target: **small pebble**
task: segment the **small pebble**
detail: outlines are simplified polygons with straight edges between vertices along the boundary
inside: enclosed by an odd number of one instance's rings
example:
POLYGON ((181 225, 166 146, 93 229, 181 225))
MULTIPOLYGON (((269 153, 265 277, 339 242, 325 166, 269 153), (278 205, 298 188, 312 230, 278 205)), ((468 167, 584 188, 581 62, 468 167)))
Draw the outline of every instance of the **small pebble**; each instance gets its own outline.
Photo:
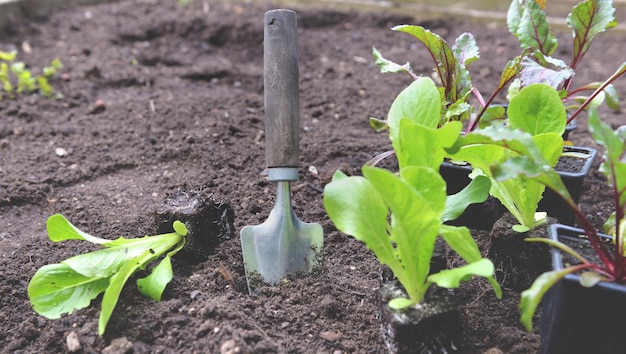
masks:
POLYGON ((320 333, 320 337, 330 342, 334 342, 342 338, 342 337, 341 333, 334 332, 330 331, 323 331, 320 333))
POLYGON ((110 345, 106 347, 102 350, 102 354, 112 354, 125 353, 129 352, 132 348, 132 342, 125 337, 120 337, 112 340, 110 345))
POLYGON ((27 54, 31 54, 32 52, 32 48, 29 42, 25 41, 23 42, 22 43, 22 51, 27 54))
POLYGON ((99 99, 95 101, 94 105, 90 111, 91 114, 95 114, 103 112, 106 108, 106 102, 103 100, 99 99))
POLYGON ((61 147, 57 147, 56 149, 55 147, 55 154, 60 157, 64 157, 68 155, 68 154, 67 150, 61 147))
POLYGON ((81 349, 81 345, 79 341, 77 333, 74 331, 72 331, 67 335, 66 340, 67 347, 69 352, 76 352, 80 350, 81 349))
POLYGON ((497 348, 491 348, 487 350, 482 354, 503 354, 503 351, 497 348))
POLYGON ((230 339, 223 343, 220 348, 220 353, 223 354, 233 354, 240 353, 241 349, 233 339, 230 339))

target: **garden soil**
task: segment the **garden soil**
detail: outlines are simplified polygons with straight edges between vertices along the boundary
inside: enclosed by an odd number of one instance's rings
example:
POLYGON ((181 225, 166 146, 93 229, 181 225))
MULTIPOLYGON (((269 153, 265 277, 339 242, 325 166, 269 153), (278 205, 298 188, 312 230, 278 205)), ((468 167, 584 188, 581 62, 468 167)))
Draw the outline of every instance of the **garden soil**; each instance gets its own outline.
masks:
MULTIPOLYGON (((470 67, 475 85, 487 96, 492 92, 507 59, 520 53, 518 44, 501 23, 472 23, 451 19, 418 21, 407 13, 342 11, 307 8, 297 9, 299 25, 301 132, 300 179, 293 186, 293 208, 303 221, 320 223, 324 230, 323 265, 314 276, 265 287, 252 296, 247 293, 238 231, 244 226, 263 223, 274 204, 275 188, 265 177, 263 90, 263 12, 277 7, 268 3, 197 1, 181 8, 176 1, 130 0, 61 10, 13 27, 0 36, 0 51, 19 50, 19 57, 35 74, 57 57, 65 66, 51 83, 62 98, 52 99, 35 94, 20 94, 0 101, 0 353, 58 353, 73 350, 92 353, 385 353, 376 299, 381 282, 381 266, 363 244, 335 230, 323 207, 323 189, 337 169, 354 176, 369 159, 392 148, 387 136, 370 128, 369 117, 384 118, 395 96, 411 81, 407 75, 380 74, 371 57, 372 46, 399 63, 410 61, 416 71, 428 75, 434 66, 423 47, 408 35, 391 31, 392 26, 404 23, 425 25, 451 42, 465 30, 475 33, 482 57, 470 67), (99 302, 54 321, 34 313, 26 293, 29 280, 40 267, 95 248, 77 241, 54 244, 48 240, 45 225, 47 217, 60 212, 84 231, 106 238, 137 237, 155 233, 159 226, 155 216, 168 196, 188 190, 228 207, 233 213, 232 231, 205 257, 174 257, 174 278, 158 304, 140 295, 131 281, 124 289, 104 336, 97 335, 99 302)), ((463 353, 536 353, 540 345, 538 331, 526 332, 519 323, 519 292, 507 288, 499 301, 485 281, 475 279, 453 291, 463 325, 463 353)), ((578 73, 575 83, 603 80, 617 68, 625 51, 622 34, 600 35, 583 64, 589 69, 578 73)), ((585 183, 580 205, 598 228, 608 216, 611 201, 597 160, 585 183)), ((583 116, 569 139, 575 144, 594 147, 583 116)), ((556 56, 568 58, 572 49, 569 32, 560 32, 556 56)), ((603 110, 603 118, 616 126, 622 123, 623 115, 603 110)), ((472 230, 486 255, 488 231, 472 230)), ((626 85, 620 82, 617 89, 626 95, 626 85)))

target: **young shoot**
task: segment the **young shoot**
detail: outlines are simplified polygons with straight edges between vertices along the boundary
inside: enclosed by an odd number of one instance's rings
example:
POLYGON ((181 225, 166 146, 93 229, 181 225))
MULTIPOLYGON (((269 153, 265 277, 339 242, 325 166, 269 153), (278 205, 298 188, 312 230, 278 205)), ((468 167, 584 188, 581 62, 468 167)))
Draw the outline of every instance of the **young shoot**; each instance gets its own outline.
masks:
POLYGON ((59 59, 55 59, 51 61, 50 66, 42 68, 42 75, 33 75, 31 71, 26 68, 26 64, 20 61, 16 61, 17 51, 5 52, 0 51, 0 82, 4 91, 12 98, 14 98, 15 93, 31 93, 38 90, 43 95, 47 97, 53 97, 55 92, 47 80, 53 77, 63 66, 59 59))

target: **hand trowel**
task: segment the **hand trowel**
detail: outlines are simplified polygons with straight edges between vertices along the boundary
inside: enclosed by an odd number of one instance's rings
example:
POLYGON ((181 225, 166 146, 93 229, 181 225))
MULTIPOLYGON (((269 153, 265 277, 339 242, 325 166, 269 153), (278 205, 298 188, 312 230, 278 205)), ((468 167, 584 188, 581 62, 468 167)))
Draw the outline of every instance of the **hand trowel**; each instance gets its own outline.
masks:
POLYGON ((320 224, 301 222, 292 209, 290 183, 298 180, 299 150, 299 84, 297 26, 297 14, 290 10, 279 9, 266 12, 264 30, 264 92, 266 156, 268 179, 277 185, 275 205, 266 221, 256 226, 245 226, 240 232, 248 289, 253 292, 265 283, 275 285, 292 278, 308 274, 317 262, 323 243, 323 231, 320 224))

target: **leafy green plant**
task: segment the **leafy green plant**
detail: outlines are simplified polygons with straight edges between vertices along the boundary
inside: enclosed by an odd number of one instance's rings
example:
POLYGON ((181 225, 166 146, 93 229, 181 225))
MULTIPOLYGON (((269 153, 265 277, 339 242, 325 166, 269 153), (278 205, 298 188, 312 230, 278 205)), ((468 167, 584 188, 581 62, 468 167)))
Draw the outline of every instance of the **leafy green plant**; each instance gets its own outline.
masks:
POLYGON ((447 196, 445 182, 439 174, 438 169, 444 157, 444 148, 452 146, 459 137, 462 127, 460 122, 454 122, 438 128, 440 100, 438 91, 431 79, 423 78, 414 82, 399 95, 391 106, 389 114, 390 137, 400 166, 399 175, 384 169, 365 165, 362 169, 363 176, 347 176, 340 171, 336 172, 331 183, 327 184, 324 191, 324 206, 337 229, 363 242, 375 255, 381 264, 388 266, 408 294, 408 298, 397 298, 390 301, 389 306, 396 309, 403 309, 422 301, 431 284, 446 288, 454 288, 459 286, 460 281, 476 276, 486 277, 491 283, 497 295, 501 297, 501 289, 493 277, 494 267, 490 260, 483 258, 468 229, 444 224, 460 215, 468 204, 485 200, 490 185, 486 178, 478 178, 457 195, 447 196), (430 275, 430 265, 436 240, 439 235, 469 264, 453 269, 446 269, 430 275))
POLYGON ((545 189, 543 184, 521 175, 502 181, 495 178, 491 171, 491 167, 502 163, 515 156, 532 154, 542 156, 549 166, 555 166, 562 154, 563 142, 562 136, 566 123, 566 113, 557 91, 548 84, 533 84, 522 89, 511 101, 508 111, 508 126, 490 127, 475 130, 464 136, 459 138, 455 145, 446 151, 451 159, 468 162, 474 169, 474 174, 487 176, 491 181, 491 194, 498 199, 517 220, 520 224, 513 226, 516 231, 523 232, 533 229, 545 223, 545 213, 538 215, 536 211, 545 189))
MULTIPOLYGON (((550 28, 544 9, 546 1, 512 0, 507 16, 507 22, 510 32, 520 40, 521 53, 509 60, 503 69, 493 93, 485 99, 480 90, 472 84, 469 65, 479 59, 479 48, 471 32, 460 34, 452 47, 440 36, 421 26, 401 25, 393 27, 394 31, 410 34, 418 40, 430 54, 435 64, 433 75, 441 90, 441 110, 440 125, 452 120, 469 120, 464 131, 469 132, 479 127, 502 123, 507 117, 504 107, 493 104, 496 98, 508 87, 508 100, 515 96, 521 88, 536 83, 546 83, 559 90, 563 104, 569 113, 568 123, 575 119, 584 109, 597 107, 605 101, 610 108, 619 109, 619 100, 612 82, 626 72, 626 61, 605 81, 586 84, 575 89, 571 87, 575 72, 582 69, 580 64, 596 35, 617 25, 614 15, 615 10, 612 1, 586 0, 575 6, 567 19, 568 26, 573 30, 573 54, 570 64, 551 56, 559 44, 550 28), (472 95, 480 105, 475 109, 469 102, 472 95), (588 97, 582 94, 587 91, 593 91, 588 97)), ((373 47, 373 56, 382 73, 405 72, 413 79, 419 78, 408 63, 401 65, 384 58, 377 49, 373 47)), ((385 121, 372 117, 369 122, 378 130, 386 128, 385 121)))
POLYGON ((572 199, 559 176, 549 164, 538 155, 528 155, 515 157, 500 165, 492 167, 492 172, 497 180, 505 180, 521 175, 540 182, 552 189, 562 197, 573 210, 579 224, 598 257, 600 261, 594 262, 586 259, 571 248, 559 242, 541 238, 526 240, 534 242, 544 242, 573 256, 581 262, 558 271, 550 271, 543 274, 536 279, 530 288, 522 293, 520 306, 522 314, 522 322, 527 329, 531 329, 533 315, 544 294, 563 277, 574 272, 581 272, 581 285, 585 287, 593 287, 601 281, 626 283, 626 219, 626 164, 623 160, 623 154, 626 147, 626 127, 622 126, 615 130, 600 120, 594 108, 589 113, 589 128, 595 141, 606 149, 600 171, 606 175, 608 184, 613 193, 614 212, 604 225, 605 232, 613 237, 613 248, 609 247, 603 242, 589 220, 572 199))
POLYGON ((111 315, 116 305, 123 286, 136 271, 143 270, 152 262, 164 255, 160 263, 153 268, 148 276, 137 280, 138 289, 142 294, 159 302, 166 286, 172 279, 171 257, 184 247, 187 230, 184 224, 178 220, 173 223, 174 232, 153 236, 131 239, 120 237, 115 240, 107 240, 90 235, 73 226, 62 214, 54 214, 47 220, 47 229, 50 240, 54 242, 69 240, 83 240, 106 248, 71 257, 57 264, 45 265, 36 272, 28 285, 28 295, 35 311, 46 318, 55 319, 66 313, 89 306, 90 302, 104 291, 98 329, 99 334, 103 335, 111 315))
POLYGON ((566 108, 570 113, 568 122, 574 119, 584 110, 588 108, 596 108, 604 102, 612 109, 619 110, 619 101, 616 90, 611 83, 626 71, 626 62, 623 63, 613 75, 603 82, 592 82, 576 88, 572 88, 572 84, 576 71, 583 70, 580 65, 584 56, 590 51, 592 42, 597 35, 616 26, 615 11, 612 1, 602 1, 588 0, 578 3, 566 18, 567 24, 572 30, 572 41, 573 49, 569 64, 564 60, 553 57, 558 44, 557 38, 553 33, 547 20, 545 9, 546 1, 512 0, 507 16, 507 22, 510 32, 519 39, 521 46, 525 53, 520 62, 518 78, 519 84, 511 87, 522 87, 539 82, 547 83, 559 90, 566 108), (593 92, 587 96, 583 95, 584 92, 593 92))
MULTIPOLYGON (((409 34, 416 38, 429 52, 435 64, 433 76, 441 90, 441 112, 439 125, 443 125, 450 121, 459 121, 470 120, 465 131, 470 131, 476 128, 479 120, 484 115, 488 116, 490 120, 503 120, 505 115, 503 106, 493 106, 492 103, 497 96, 517 75, 517 68, 520 56, 508 62, 503 70, 497 86, 493 94, 486 101, 482 94, 472 83, 470 73, 468 69, 471 63, 479 60, 479 48, 473 35, 467 32, 462 34, 456 39, 455 43, 452 47, 440 36, 421 26, 411 25, 400 25, 392 28, 392 30, 409 34), (472 94, 478 101, 481 107, 477 115, 469 101, 472 94)), ((373 56, 382 73, 394 73, 403 72, 409 74, 414 81, 418 76, 411 67, 410 63, 401 65, 387 59, 375 48, 373 48, 373 56)), ((385 127, 385 122, 371 117, 370 122, 375 129, 379 130, 385 127)), ((485 118, 484 123, 489 119, 485 118)))
POLYGON ((50 66, 42 68, 42 75, 33 75, 30 70, 26 69, 25 63, 16 60, 17 55, 17 51, 5 52, 0 51, 0 80, 4 91, 8 93, 10 97, 14 97, 14 93, 29 93, 38 90, 46 97, 53 97, 54 91, 47 80, 54 76, 58 70, 64 67, 59 59, 52 60, 50 66))

